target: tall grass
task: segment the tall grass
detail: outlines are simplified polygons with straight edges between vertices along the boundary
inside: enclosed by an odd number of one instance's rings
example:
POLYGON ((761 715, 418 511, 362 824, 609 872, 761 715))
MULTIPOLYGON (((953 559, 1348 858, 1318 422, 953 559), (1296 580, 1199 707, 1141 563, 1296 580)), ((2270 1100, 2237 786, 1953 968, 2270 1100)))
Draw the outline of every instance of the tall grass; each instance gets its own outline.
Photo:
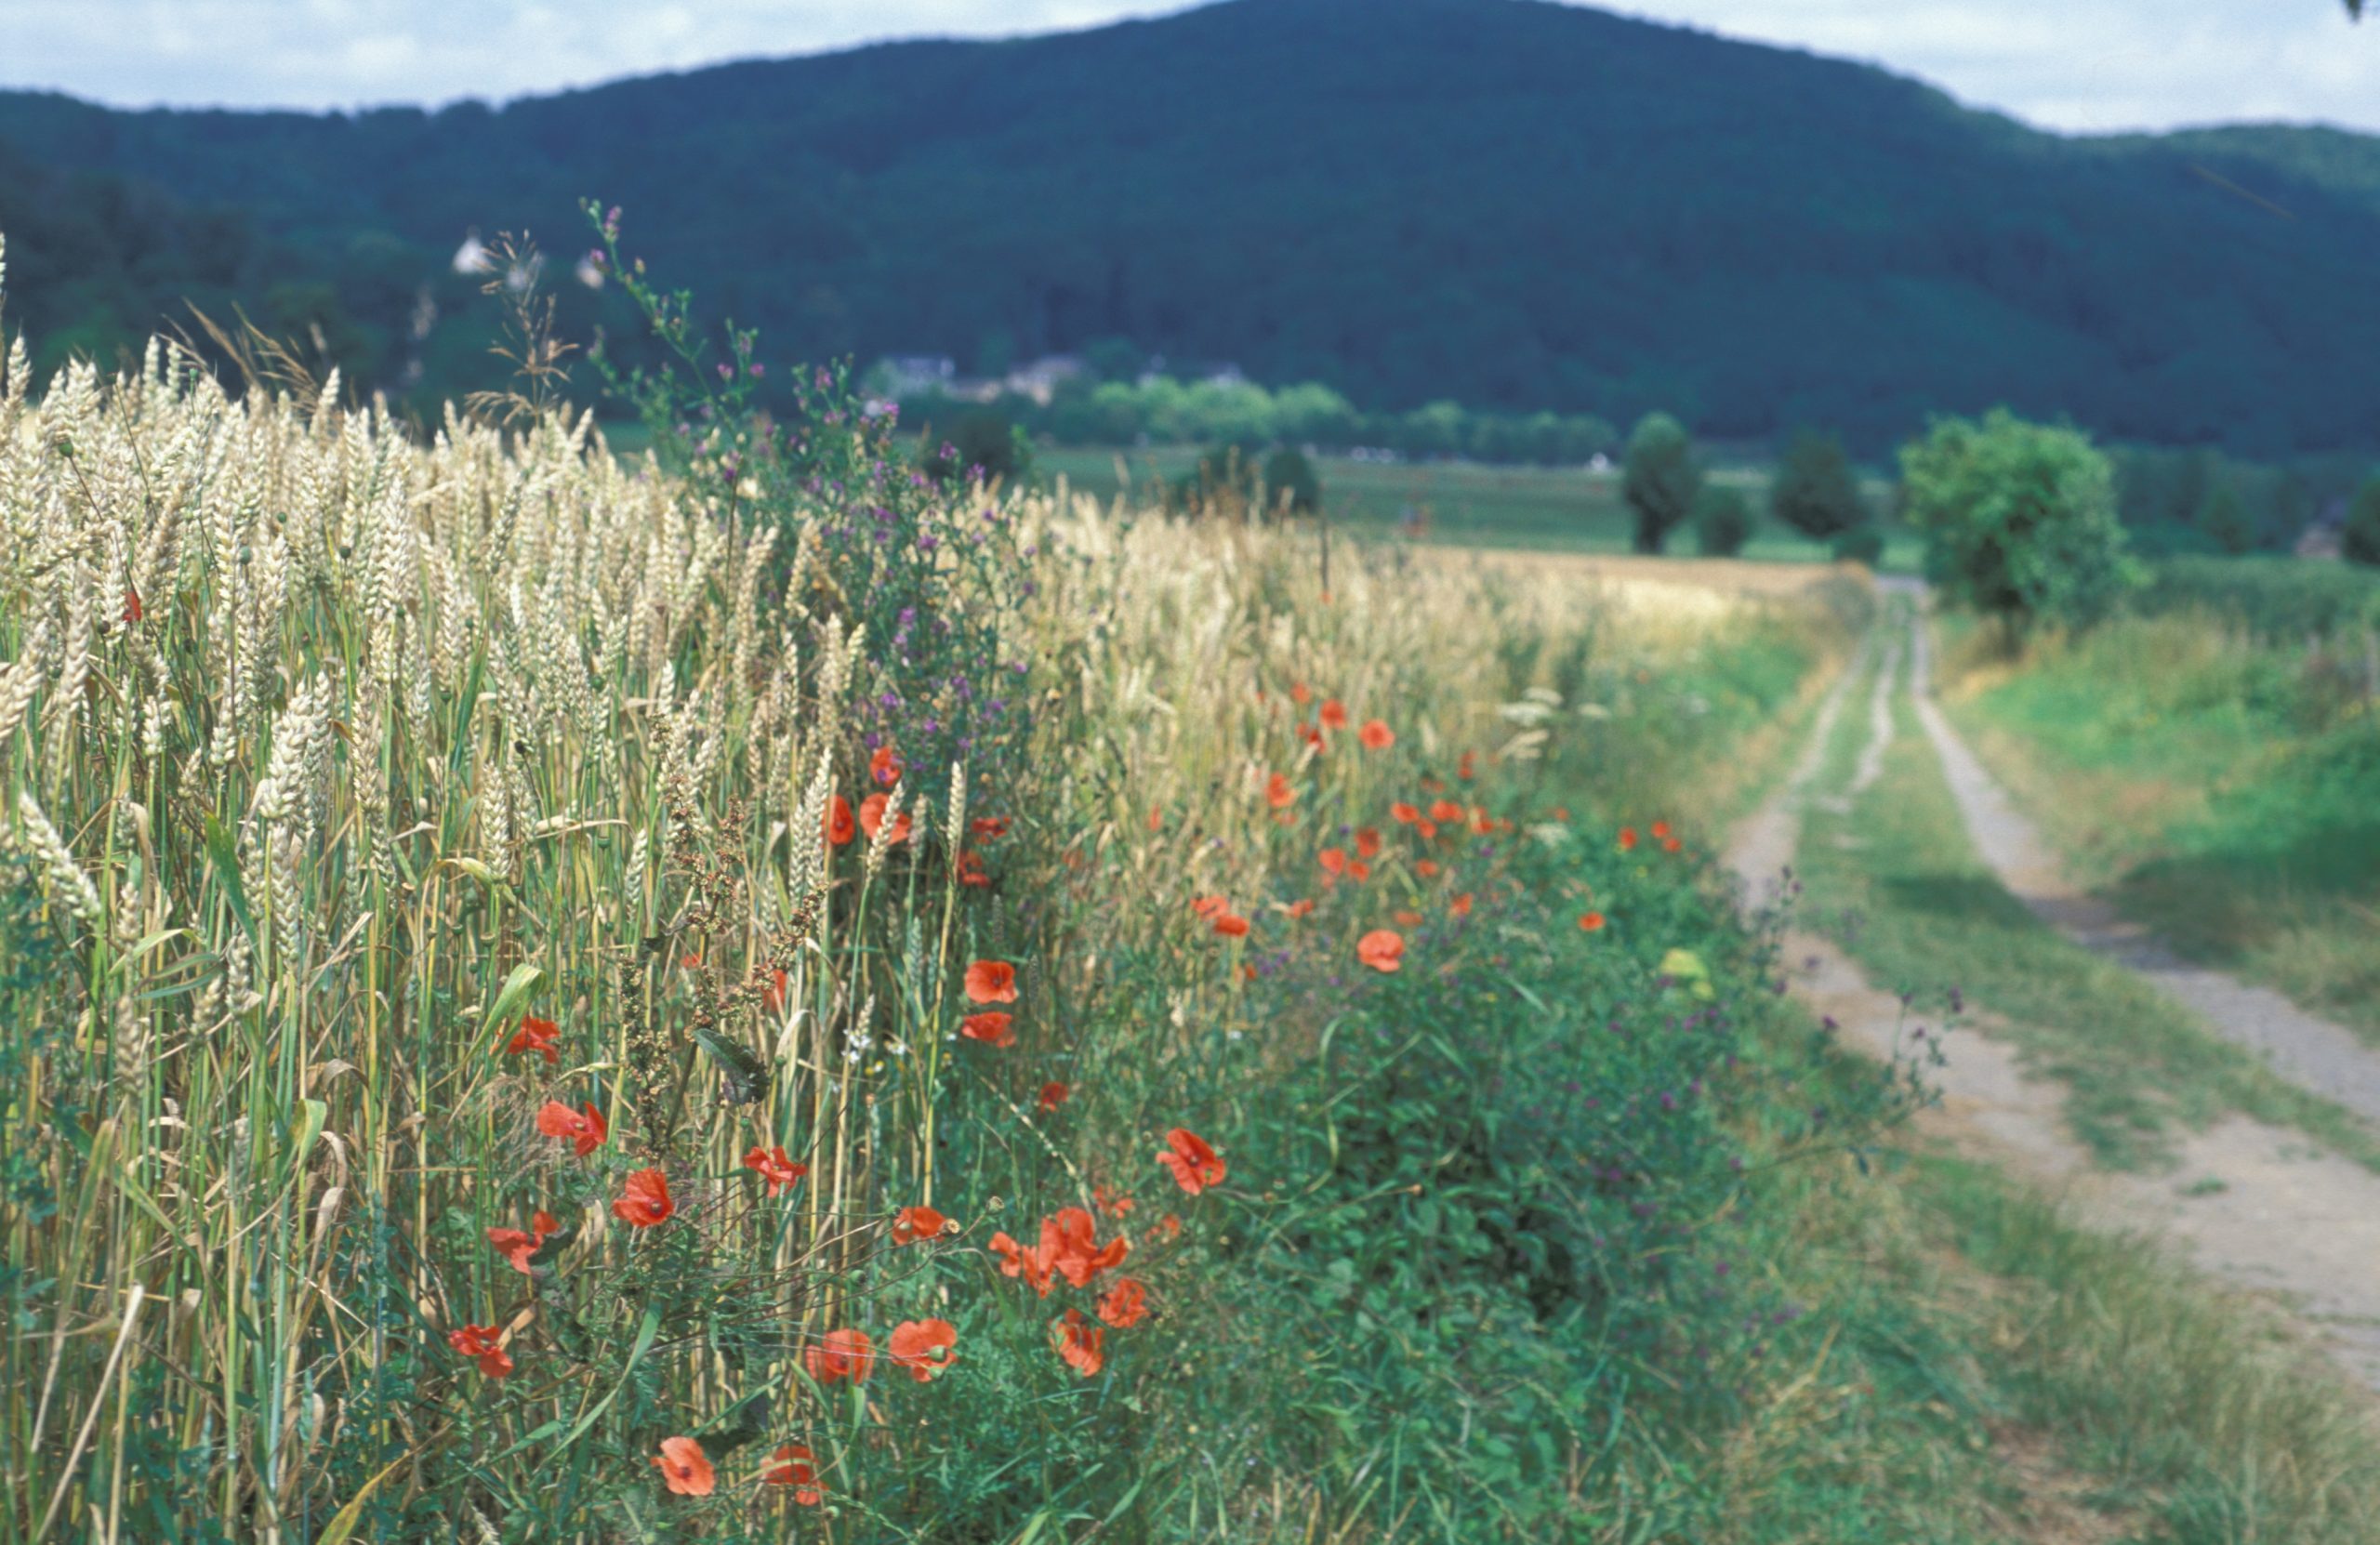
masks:
MULTIPOLYGON (((10 1328, 0 1341, 0 1538, 293 1539, 776 1538, 796 1514, 833 1538, 994 1538, 1100 1525, 1196 1538, 1216 1517, 1309 1521, 1393 1535, 1401 1519, 1291 1411, 1198 1414, 1186 1394, 1223 1346, 1295 1387, 1299 1333, 1247 1315, 1250 1241, 1281 1239, 1295 1173, 1247 1173, 1233 1125, 1333 1034, 1316 981, 1357 971, 1357 938, 1478 890, 1482 922, 1417 971, 1500 958, 1498 910, 1540 884, 1510 825, 1571 797, 1647 802, 1788 696, 1810 654, 1791 623, 1736 607, 1616 626, 1562 579, 1342 554, 1327 595, 1302 538, 919 485, 898 506, 899 558, 814 462, 779 481, 707 438, 684 469, 612 456, 586 422, 542 415, 503 430, 451 412, 424 442, 329 383, 233 396, 165 347, 120 378, 74 365, 33 402, 20 343, 0 389, 0 1249, 10 1328), (1130 1252, 1041 1294, 1001 1274, 996 1234, 1024 1241, 1067 1207, 1130 1252), (1440 840, 1395 825, 1373 879, 1326 888, 1316 862, 1429 781, 1461 809, 1440 840), (1157 1164, 1177 1128, 1213 1139, 1230 1180, 1194 1190, 1157 1164), (1218 932, 1193 897, 1219 897, 1248 931, 1218 932), (1016 997, 987 994, 980 962, 1014 968, 1016 997)), ((1684 859, 1644 903, 1672 918, 1608 968, 1657 1008, 1653 964, 1715 918, 1684 859)), ((1736 993, 1757 968, 1712 944, 1710 969, 1736 993)), ((1582 956, 1554 954, 1529 991, 1577 982, 1582 956)))

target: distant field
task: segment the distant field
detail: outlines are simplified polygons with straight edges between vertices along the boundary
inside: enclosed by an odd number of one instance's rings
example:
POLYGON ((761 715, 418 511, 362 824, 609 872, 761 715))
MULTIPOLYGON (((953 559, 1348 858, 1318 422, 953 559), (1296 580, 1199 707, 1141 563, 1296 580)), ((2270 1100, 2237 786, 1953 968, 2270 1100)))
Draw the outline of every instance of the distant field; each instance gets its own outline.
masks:
MULTIPOLYGON (((1619 554, 1630 550, 1630 516, 1620 495, 1620 473, 1449 462, 1385 464, 1323 456, 1317 463, 1332 521, 1382 533, 1396 529, 1409 508, 1422 518, 1429 539, 1462 545, 1619 554)), ((1126 477, 1136 487, 1178 476, 1194 465, 1195 447, 1122 450, 1044 448, 1037 453, 1036 469, 1047 477, 1064 476, 1072 488, 1106 499, 1124 490, 1126 477)), ((1742 556, 1763 561, 1823 562, 1830 557, 1825 547, 1765 521, 1742 556)), ((1765 468, 1725 467, 1713 470, 1713 480, 1742 489, 1756 511, 1765 508, 1768 477, 1765 468)), ((1916 572, 1923 543, 1913 533, 1891 529, 1883 566, 1888 572, 1916 572)), ((1673 551, 1687 557, 1696 551, 1689 530, 1673 537, 1673 551)), ((1870 489, 1871 499, 1882 502, 1880 486, 1870 489)))

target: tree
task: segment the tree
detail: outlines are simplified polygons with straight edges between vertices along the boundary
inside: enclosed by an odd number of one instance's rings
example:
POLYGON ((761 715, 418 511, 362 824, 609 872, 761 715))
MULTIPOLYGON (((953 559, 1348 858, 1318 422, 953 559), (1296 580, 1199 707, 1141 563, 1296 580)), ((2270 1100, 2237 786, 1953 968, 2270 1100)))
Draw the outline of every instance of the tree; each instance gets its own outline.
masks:
POLYGON ((1838 534, 1831 542, 1831 556, 1837 561, 1858 562, 1872 571, 1879 566, 1884 548, 1884 535, 1874 525, 1863 525, 1838 534))
POLYGON ((1627 446, 1623 480, 1623 496, 1634 516, 1634 547, 1639 552, 1657 553, 1662 551, 1670 533, 1689 517, 1702 483, 1702 473, 1694 457, 1691 437, 1678 420, 1667 414, 1657 412, 1646 415, 1636 426, 1627 446))
POLYGON ((1102 381, 1130 383, 1137 379, 1147 361, 1147 353, 1127 337, 1109 336, 1095 339, 1084 346, 1081 354, 1087 368, 1102 381))
POLYGON ((1263 482, 1267 502, 1276 511, 1286 506, 1289 513, 1310 514, 1320 509, 1322 494, 1321 482, 1310 459, 1295 447, 1284 445, 1276 449, 1263 464, 1263 482))
POLYGON ((2117 512, 2110 465, 2082 432, 2069 428, 2033 424, 1997 408, 1981 420, 1937 418, 1926 436, 1901 448, 1907 517, 1928 535, 1927 573, 1952 599, 1998 616, 2013 633, 2040 619, 2083 627, 2102 617, 2138 578, 2117 512))
POLYGON ((2351 502, 2341 535, 2341 553, 2344 558, 2360 565, 2380 566, 2380 475, 2376 475, 2362 484, 2351 502))
POLYGON ((1824 541, 1866 523, 1870 515, 1859 495, 1856 474, 1838 438, 1805 429, 1794 436, 1779 464, 1770 491, 1771 511, 1777 520, 1814 540, 1824 541))
POLYGON ((2196 525, 2223 551, 2233 556, 2245 555, 2256 546, 2257 530, 2235 480, 2218 473, 2211 479, 2196 514, 2196 525))
POLYGON ((1728 558, 1739 553, 1752 534, 1754 524, 1750 504, 1739 490, 1719 484, 1706 484, 1697 497, 1693 515, 1699 553, 1705 557, 1728 558))

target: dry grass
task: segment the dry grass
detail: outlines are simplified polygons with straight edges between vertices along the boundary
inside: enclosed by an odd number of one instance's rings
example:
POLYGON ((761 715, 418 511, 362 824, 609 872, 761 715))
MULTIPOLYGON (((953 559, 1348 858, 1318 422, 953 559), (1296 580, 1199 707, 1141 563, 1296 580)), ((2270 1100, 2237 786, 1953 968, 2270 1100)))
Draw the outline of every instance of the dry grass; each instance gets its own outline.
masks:
MULTIPOLYGON (((792 1370, 826 1327, 968 1311, 967 1283, 886 1264, 893 1208, 930 1201, 980 1235, 999 1197, 1085 1192, 1095 1142, 1143 1139, 1152 1111, 1089 1103, 1064 1148, 1031 1116, 1032 1092, 1055 1075, 1124 1089, 1176 1056, 1183 1027, 1241 1023, 1240 979, 1189 947, 1191 892, 1262 896, 1303 884, 1321 812, 1379 807, 1384 788, 1471 746, 1527 754, 1496 708, 1532 677, 1496 646, 1526 634, 1550 661, 1594 649, 1620 668, 1726 633, 1734 607, 1673 608, 1632 640, 1563 574, 1346 557, 1326 603, 1307 553, 1269 535, 1013 501, 998 512, 1037 548, 1035 601, 956 589, 1033 668, 1031 751, 998 786, 959 769, 946 804, 890 790, 916 834, 835 849, 823 837, 829 802, 871 787, 853 705, 882 681, 812 510, 781 523, 603 451, 586 423, 543 418, 509 434, 450 415, 428 446, 336 397, 231 396, 163 350, 120 381, 74 366, 33 403, 20 345, 0 405, 0 760, 14 932, 0 1128, 12 1164, 0 1234, 19 1327, 0 1347, 5 1531, 133 1538, 156 1517, 274 1539, 356 1526, 365 1506, 559 1518, 578 1485, 644 1497, 654 1433, 722 1429, 749 1391, 776 1391, 771 1437, 803 1432, 836 1481, 923 1473, 948 1439, 823 1399, 792 1370), (988 1065, 952 1038, 962 967, 995 953, 1022 966, 1027 1050, 988 1065), (1296 682, 1398 720, 1395 755, 1279 759, 1296 682), (685 1226, 647 1240, 610 1207, 631 1167, 666 1172, 685 1226), (972 814, 1019 818, 988 897, 958 883, 972 814), (497 1325, 520 1369, 498 1393, 444 1348, 450 1330, 497 1325), (612 1139, 580 1160, 533 1125, 545 1100, 602 1109, 612 1139), (538 1208, 571 1230, 524 1275, 483 1239, 538 1208), (740 1160, 775 1143, 811 1168, 792 1204, 768 1205, 740 1160), (1115 1008, 1112 960, 1137 944, 1173 974, 1137 982, 1165 1012, 1115 1008), (558 1062, 507 1051, 527 1013, 560 1025, 558 1062), (1262 797, 1271 771, 1300 780, 1298 824, 1284 826, 1262 797)), ((978 508, 958 499, 928 518, 955 543, 978 508)))

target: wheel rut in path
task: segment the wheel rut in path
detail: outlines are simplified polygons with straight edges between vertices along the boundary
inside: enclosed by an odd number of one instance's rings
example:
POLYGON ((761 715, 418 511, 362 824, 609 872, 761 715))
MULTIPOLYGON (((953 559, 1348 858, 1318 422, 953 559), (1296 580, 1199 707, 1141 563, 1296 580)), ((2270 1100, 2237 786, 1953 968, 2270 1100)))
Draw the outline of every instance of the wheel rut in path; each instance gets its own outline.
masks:
POLYGON ((1937 755, 1974 846, 2007 889, 2043 921, 2082 946, 2129 969, 2224 1037, 2262 1056, 2278 1076, 2347 1110, 2380 1129, 2380 1059, 2347 1029, 2310 1013, 2279 993, 2184 960, 2109 904, 2069 882, 2030 821, 2021 814, 1953 730, 1931 695, 1928 648, 1922 615, 1911 622, 1911 684, 1916 714, 1937 755))
MULTIPOLYGON (((2064 1116, 2065 1085, 2032 1076, 1988 1013, 1939 1043, 1947 1063, 1929 1073, 1942 1099, 1916 1123, 1921 1133, 1969 1157, 1990 1161, 2058 1200, 2084 1226, 2160 1239, 2210 1275, 2276 1304, 2314 1345, 2367 1387, 2380 1392, 2380 1176, 2318 1148, 2299 1133, 2235 1116, 2177 1140, 2173 1169, 2158 1175, 2103 1171, 2073 1135, 2064 1116)), ((1896 651, 1873 640, 1831 689, 1813 726, 1810 746, 1783 787, 1737 829, 1728 860, 1748 898, 1774 899, 1798 844, 1801 824, 1845 695, 1865 661, 1883 655, 1879 678, 1889 683, 1896 651)), ((1797 999, 1837 1023, 1846 1044, 1884 1060, 1906 1050, 1912 1027, 1898 995, 1878 989, 1832 940, 1790 929, 1781 944, 1797 999)), ((1921 719, 1939 714, 1926 699, 1923 635, 1911 634, 1906 688, 1915 692, 1921 719)), ((1859 769, 1880 764, 1895 733, 1889 706, 1872 719, 1859 769)), ((2035 889, 2047 899, 2073 892, 2061 884, 2035 889)), ((2046 862, 2028 878, 2057 878, 2046 862)), ((2010 823, 2022 824, 2003 798, 1999 807, 2010 823)), ((2230 1032, 2207 1010, 2192 1007, 2217 1029, 2230 1032)))

